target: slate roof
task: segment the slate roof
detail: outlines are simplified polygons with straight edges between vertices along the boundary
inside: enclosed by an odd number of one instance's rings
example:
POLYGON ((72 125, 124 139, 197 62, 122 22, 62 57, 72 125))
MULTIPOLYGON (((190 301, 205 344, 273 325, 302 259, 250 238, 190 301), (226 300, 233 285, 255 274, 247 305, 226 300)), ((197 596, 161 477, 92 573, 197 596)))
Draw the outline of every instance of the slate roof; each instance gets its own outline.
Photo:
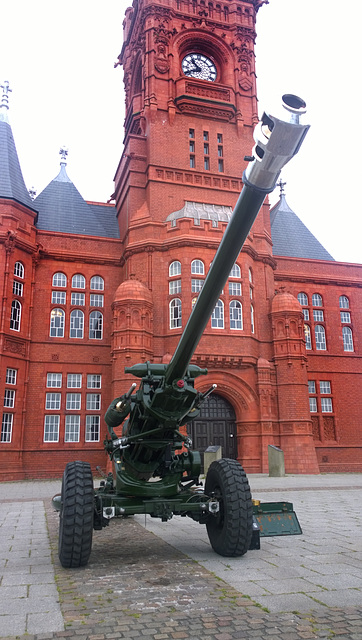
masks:
POLYGON ((286 201, 284 194, 281 194, 279 202, 270 210, 271 229, 273 245, 273 254, 276 256, 281 256, 322 260, 335 260, 309 230, 294 212, 290 208, 286 201))
POLYGON ((119 238, 119 231, 115 207, 109 207, 105 205, 89 204, 85 201, 68 176, 66 170, 65 163, 61 163, 61 168, 59 173, 39 195, 34 202, 39 212, 37 225, 37 229, 72 234, 115 238, 119 238))
POLYGON ((24 205, 34 211, 38 211, 32 200, 25 185, 10 124, 9 124, 6 111, 2 109, 0 111, 0 198, 11 199, 16 201, 24 205))

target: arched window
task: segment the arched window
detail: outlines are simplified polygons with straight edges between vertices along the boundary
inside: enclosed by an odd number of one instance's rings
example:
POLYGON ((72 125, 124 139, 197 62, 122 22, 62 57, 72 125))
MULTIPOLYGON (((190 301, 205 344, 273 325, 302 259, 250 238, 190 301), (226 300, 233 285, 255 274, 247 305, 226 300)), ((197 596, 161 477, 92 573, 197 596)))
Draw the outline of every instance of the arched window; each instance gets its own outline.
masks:
POLYGON ((75 274, 72 278, 72 288, 85 289, 85 278, 83 275, 79 274, 75 274))
POLYGON ((343 341, 344 351, 352 352, 354 351, 353 340, 353 336, 352 331, 350 327, 343 327, 342 330, 343 341))
POLYGON ((321 307, 323 306, 323 302, 321 294, 315 293, 312 295, 312 303, 313 307, 321 307))
POLYGON ((61 272, 58 272, 53 275, 52 284, 52 286, 57 287, 66 287, 67 283, 67 278, 65 274, 61 272))
POLYGON ((211 318, 211 327, 214 328, 219 328, 223 329, 224 327, 224 305, 223 301, 219 299, 216 304, 213 311, 211 318))
POLYGON ((50 337, 64 337, 65 312, 59 308, 55 308, 51 310, 50 319, 50 337))
POLYGON ((308 306, 308 297, 306 293, 302 292, 299 292, 297 298, 298 300, 302 307, 303 306, 308 306))
POLYGON ((234 264, 231 270, 230 275, 229 277, 234 278, 240 278, 241 276, 241 271, 240 266, 235 263, 234 264))
POLYGON ((249 282, 252 283, 253 281, 253 277, 252 270, 250 267, 248 271, 249 278, 249 282))
POLYGON ((173 261, 169 266, 169 276, 171 277, 182 274, 181 273, 181 263, 178 261, 173 261))
POLYGON ((21 313, 21 304, 18 300, 14 300, 12 301, 11 310, 10 325, 10 329, 17 331, 20 331, 21 313))
POLYGON ((326 341, 325 330, 323 326, 321 325, 315 325, 315 333, 316 349, 319 350, 326 350, 326 341))
POLYGON ((194 275, 204 275, 205 271, 204 263, 201 260, 197 259, 191 262, 191 274, 194 275))
POLYGON ((16 262, 14 266, 14 276, 24 279, 24 267, 22 263, 20 262, 16 262))
POLYGON ((170 329, 182 327, 182 304, 180 298, 176 298, 171 301, 169 306, 170 312, 170 329))
POLYGON ((90 285, 90 289, 93 290, 104 290, 104 279, 100 276, 96 275, 91 278, 90 285))
POLYGON ((339 297, 339 307, 342 309, 349 309, 349 301, 348 297, 343 295, 339 297))
POLYGON ((232 300, 229 307, 230 313, 230 329, 237 329, 241 330, 243 329, 242 306, 240 302, 236 300, 232 300))
POLYGON ((254 308, 252 304, 250 308, 251 322, 251 333, 254 333, 255 331, 255 317, 254 308))
POLYGON ((309 325, 304 325, 304 331, 306 343, 306 348, 307 350, 311 350, 312 349, 311 338, 311 331, 309 325))
POLYGON ((69 333, 70 338, 84 338, 84 314, 80 309, 76 309, 71 312, 70 317, 70 335, 69 333))
POLYGON ((101 312, 97 311, 91 311, 89 318, 89 339, 102 339, 103 335, 103 316, 101 312))

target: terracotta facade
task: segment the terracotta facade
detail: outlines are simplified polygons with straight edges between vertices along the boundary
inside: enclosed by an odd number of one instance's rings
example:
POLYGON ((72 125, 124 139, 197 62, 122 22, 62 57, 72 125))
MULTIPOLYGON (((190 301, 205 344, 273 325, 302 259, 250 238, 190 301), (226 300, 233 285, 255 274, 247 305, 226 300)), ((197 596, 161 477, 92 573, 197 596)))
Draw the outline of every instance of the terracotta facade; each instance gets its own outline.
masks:
MULTIPOLYGON (((254 46, 256 19, 262 0, 231 0, 219 3, 184 0, 134 0, 124 18, 124 44, 118 61, 123 68, 126 97, 125 144, 115 178, 114 205, 108 205, 109 214, 117 217, 120 238, 39 229, 36 198, 31 205, 0 194, 0 259, 2 290, 0 396, 4 398, 0 452, 0 480, 60 476, 67 461, 81 458, 105 470, 107 460, 102 448, 106 432, 103 415, 111 399, 125 392, 133 381, 123 368, 143 361, 167 362, 174 351, 242 187, 242 174, 252 147, 257 108, 254 46), (191 53, 204 56, 216 69, 215 81, 182 72, 182 60, 191 53), (21 308, 20 323, 16 323, 17 302, 21 308)), ((264 203, 219 300, 192 361, 210 371, 195 382, 202 391, 217 383, 217 393, 234 409, 237 441, 236 456, 248 472, 268 472, 268 444, 284 449, 286 473, 317 473, 321 471, 362 471, 361 395, 362 365, 361 353, 362 327, 361 266, 314 258, 274 255, 269 205, 264 203), (311 342, 306 341, 305 326, 310 327, 311 342)))

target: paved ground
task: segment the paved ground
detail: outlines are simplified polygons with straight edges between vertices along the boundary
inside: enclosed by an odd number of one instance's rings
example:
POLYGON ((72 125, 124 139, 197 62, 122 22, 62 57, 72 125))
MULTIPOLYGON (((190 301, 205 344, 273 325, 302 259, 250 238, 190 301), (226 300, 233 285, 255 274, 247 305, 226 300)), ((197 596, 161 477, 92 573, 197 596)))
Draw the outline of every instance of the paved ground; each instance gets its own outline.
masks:
POLYGON ((0 637, 45 640, 59 638, 76 638, 94 640, 141 638, 145 640, 220 640, 245 639, 294 640, 317 638, 332 638, 336 640, 362 640, 362 473, 317 476, 290 476, 282 479, 252 474, 249 478, 254 497, 265 501, 288 500, 293 502, 303 529, 302 536, 262 539, 262 550, 249 552, 243 558, 229 559, 221 558, 212 552, 203 527, 188 519, 176 518, 165 525, 153 519, 141 517, 111 522, 108 528, 94 534, 93 549, 89 565, 83 569, 63 570, 56 555, 58 516, 52 509, 49 498, 60 489, 60 481, 0 483, 0 637))

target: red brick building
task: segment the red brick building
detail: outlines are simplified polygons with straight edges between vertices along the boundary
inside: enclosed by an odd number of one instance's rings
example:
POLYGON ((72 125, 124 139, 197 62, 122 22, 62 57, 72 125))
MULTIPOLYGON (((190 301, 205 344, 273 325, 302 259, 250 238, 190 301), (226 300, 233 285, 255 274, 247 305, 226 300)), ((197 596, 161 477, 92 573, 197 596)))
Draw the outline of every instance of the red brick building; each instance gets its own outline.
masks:
MULTIPOLYGON (((114 205, 85 202, 68 176, 64 149, 59 174, 33 201, 24 184, 9 121, 6 84, 0 114, 0 254, 2 302, 0 332, 0 395, 3 399, 0 449, 0 479, 60 476, 67 461, 80 458, 105 468, 103 441, 106 433, 103 415, 110 401, 130 386, 123 368, 141 361, 167 362, 175 348, 242 187, 244 156, 250 154, 257 114, 254 50, 256 15, 264 0, 225 0, 216 3, 197 0, 135 0, 124 16, 124 43, 118 60, 124 71, 126 106, 124 150, 115 177, 114 205)), ((362 471, 362 402, 359 390, 362 379, 362 266, 335 261, 288 206, 283 193, 273 210, 265 203, 236 262, 197 349, 193 362, 209 369, 209 376, 196 379, 200 390, 219 385, 198 420, 188 426, 196 449, 204 450, 209 444, 222 444, 225 456, 238 458, 248 472, 268 472, 268 444, 283 448, 287 472, 362 471)))

